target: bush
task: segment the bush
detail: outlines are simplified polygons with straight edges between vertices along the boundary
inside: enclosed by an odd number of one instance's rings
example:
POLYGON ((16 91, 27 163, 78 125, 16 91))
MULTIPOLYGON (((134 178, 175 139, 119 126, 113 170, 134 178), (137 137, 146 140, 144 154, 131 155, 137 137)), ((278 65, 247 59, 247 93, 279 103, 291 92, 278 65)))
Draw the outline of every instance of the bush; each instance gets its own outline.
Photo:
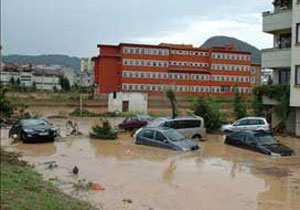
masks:
POLYGON ((94 139, 111 140, 115 140, 117 137, 117 133, 113 131, 110 125, 109 121, 105 120, 100 120, 103 122, 103 126, 97 125, 92 127, 92 132, 90 133, 90 137, 94 139))
POLYGON ((0 122, 2 122, 4 118, 6 118, 10 117, 13 113, 14 107, 13 103, 8 99, 7 98, 5 95, 6 91, 5 89, 1 88, 0 91, 0 122))
POLYGON ((243 95, 238 92, 235 92, 235 95, 233 103, 234 107, 234 114, 236 119, 240 119, 246 117, 247 115, 247 109, 243 95))
POLYGON ((220 128, 222 124, 222 117, 219 106, 217 104, 214 98, 210 97, 208 98, 198 97, 198 98, 192 109, 195 115, 203 117, 204 121, 205 121, 205 125, 208 132, 216 130, 220 128))
POLYGON ((100 116, 100 115, 89 111, 85 109, 82 110, 82 113, 79 108, 77 108, 69 114, 70 116, 77 117, 96 117, 100 116))

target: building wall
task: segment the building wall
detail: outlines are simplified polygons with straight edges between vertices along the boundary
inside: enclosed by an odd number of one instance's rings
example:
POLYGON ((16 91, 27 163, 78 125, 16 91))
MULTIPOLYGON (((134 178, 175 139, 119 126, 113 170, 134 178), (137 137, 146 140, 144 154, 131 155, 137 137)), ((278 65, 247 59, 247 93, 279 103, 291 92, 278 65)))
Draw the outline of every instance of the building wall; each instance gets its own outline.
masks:
POLYGON ((261 65, 258 65, 254 64, 252 65, 251 66, 251 80, 250 78, 251 83, 251 87, 253 87, 257 85, 260 85, 261 83, 261 79, 262 75, 261 70, 261 65))
POLYGON ((126 44, 121 44, 117 46, 98 45, 100 54, 97 58, 94 58, 95 66, 95 81, 99 87, 99 93, 107 93, 115 91, 136 92, 146 92, 152 95, 161 95, 166 88, 170 87, 175 87, 178 95, 207 95, 211 94, 216 95, 230 96, 233 95, 232 88, 237 85, 239 90, 246 94, 250 94, 250 72, 251 58, 250 53, 242 52, 235 52, 232 48, 204 49, 189 47, 179 47, 175 45, 170 46, 166 45, 148 45, 126 44))
POLYGON ((293 0, 293 22, 292 27, 293 25, 292 32, 292 56, 291 75, 291 92, 290 105, 294 107, 300 107, 300 88, 299 84, 297 87, 295 84, 295 70, 296 65, 300 65, 300 44, 296 44, 296 24, 299 23, 300 23, 300 4, 296 2, 299 0, 293 0))
POLYGON ((115 112, 117 111, 122 112, 123 101, 128 101, 129 103, 129 110, 130 112, 147 113, 148 105, 148 95, 144 93, 129 93, 118 92, 114 93, 110 93, 108 97, 108 111, 111 112, 115 112))

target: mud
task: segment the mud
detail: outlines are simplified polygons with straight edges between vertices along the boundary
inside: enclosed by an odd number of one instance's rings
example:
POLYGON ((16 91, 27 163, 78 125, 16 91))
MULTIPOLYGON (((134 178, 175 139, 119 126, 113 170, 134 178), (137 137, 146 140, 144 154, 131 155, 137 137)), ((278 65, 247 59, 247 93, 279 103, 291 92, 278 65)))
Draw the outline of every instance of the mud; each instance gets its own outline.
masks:
MULTIPOLYGON (((67 137, 53 143, 37 144, 24 144, 20 143, 10 145, 6 137, 7 131, 2 129, 1 136, 1 143, 6 149, 21 152, 24 160, 35 165, 37 170, 48 180, 50 180, 65 192, 79 198, 86 200, 101 209, 117 210, 122 209, 151 210, 180 210, 184 209, 193 210, 214 210, 219 209, 242 210, 300 210, 300 140, 291 138, 279 138, 281 142, 295 149, 296 155, 292 157, 274 158, 257 153, 228 146, 223 143, 224 137, 219 135, 208 135, 205 142, 201 142, 201 150, 196 152, 184 153, 166 150, 158 148, 135 145, 129 133, 119 135, 118 141, 104 141, 90 140, 87 136, 67 137), (73 184, 80 180, 86 180, 86 182, 97 183, 104 187, 104 191, 76 191, 73 184), (72 170, 75 165, 80 169, 78 175, 73 175, 72 170), (49 167, 49 163, 57 165, 57 167, 49 167)), ((87 120, 79 123, 84 133, 88 133, 91 125, 96 122, 87 120)), ((64 121, 56 120, 55 124, 64 124, 64 121)))

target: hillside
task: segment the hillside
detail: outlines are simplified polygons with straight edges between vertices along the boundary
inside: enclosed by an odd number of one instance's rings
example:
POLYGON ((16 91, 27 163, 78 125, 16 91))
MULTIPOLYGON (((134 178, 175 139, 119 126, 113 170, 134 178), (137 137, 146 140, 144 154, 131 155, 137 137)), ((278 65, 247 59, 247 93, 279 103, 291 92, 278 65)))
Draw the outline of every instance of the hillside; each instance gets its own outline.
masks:
POLYGON ((237 50, 240 51, 244 51, 251 52, 252 54, 252 62, 254 63, 261 64, 261 51, 257 48, 247 43, 242 41, 235 38, 223 36, 216 36, 207 40, 201 47, 205 48, 216 47, 221 47, 225 45, 231 44, 235 45, 237 50))
POLYGON ((57 55, 53 54, 55 55, 40 55, 36 56, 22 55, 11 55, 3 56, 3 62, 10 63, 26 64, 30 63, 35 64, 43 64, 47 65, 54 64, 65 66, 73 69, 77 74, 80 70, 80 59, 76 57, 72 57, 65 55, 57 55))

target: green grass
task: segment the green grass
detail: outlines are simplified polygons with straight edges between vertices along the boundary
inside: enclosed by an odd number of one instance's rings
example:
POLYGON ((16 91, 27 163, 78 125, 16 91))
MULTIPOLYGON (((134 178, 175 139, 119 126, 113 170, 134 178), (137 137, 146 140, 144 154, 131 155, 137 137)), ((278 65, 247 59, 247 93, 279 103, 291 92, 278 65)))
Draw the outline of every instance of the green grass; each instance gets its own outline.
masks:
POLYGON ((80 201, 65 194, 58 190, 55 186, 50 183, 43 180, 41 175, 34 171, 32 167, 27 165, 26 163, 18 160, 16 155, 12 153, 5 152, 1 149, 1 209, 6 210, 66 210, 70 209, 75 210, 83 210, 94 209, 87 202, 80 201))

